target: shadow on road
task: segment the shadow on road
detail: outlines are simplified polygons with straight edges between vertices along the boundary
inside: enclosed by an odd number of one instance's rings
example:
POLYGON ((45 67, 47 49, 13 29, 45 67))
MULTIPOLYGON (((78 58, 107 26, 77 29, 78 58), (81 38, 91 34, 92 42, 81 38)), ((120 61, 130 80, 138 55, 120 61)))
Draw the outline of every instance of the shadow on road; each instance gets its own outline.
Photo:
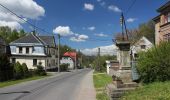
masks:
POLYGON ((12 94, 23 93, 32 93, 29 91, 20 91, 18 92, 10 92, 0 93, 0 95, 8 94, 12 94))

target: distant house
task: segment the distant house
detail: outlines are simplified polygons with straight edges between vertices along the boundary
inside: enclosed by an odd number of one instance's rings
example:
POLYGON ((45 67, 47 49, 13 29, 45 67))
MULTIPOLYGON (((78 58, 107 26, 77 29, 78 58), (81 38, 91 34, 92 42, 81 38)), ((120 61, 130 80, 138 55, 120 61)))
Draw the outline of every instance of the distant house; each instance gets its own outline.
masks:
POLYGON ((74 59, 69 56, 63 56, 61 60, 60 61, 61 64, 68 64, 68 69, 72 70, 73 68, 74 70, 74 59))
POLYGON ((132 54, 133 58, 137 58, 138 57, 138 53, 142 51, 146 51, 154 46, 153 45, 146 37, 145 37, 143 37, 133 45, 131 47, 132 54))
POLYGON ((44 68, 45 69, 49 69, 56 68, 57 58, 57 51, 56 47, 55 38, 52 36, 40 36, 36 35, 33 33, 31 33, 10 43, 11 52, 12 56, 11 57, 11 61, 12 63, 19 62, 22 64, 22 63, 26 63, 29 69, 35 69, 38 64, 41 63, 44 68))
POLYGON ((77 68, 77 64, 78 62, 77 57, 77 53, 75 52, 68 52, 64 53, 64 54, 61 60, 60 59, 61 64, 68 64, 69 65, 69 69, 72 69, 77 68))
POLYGON ((0 54, 5 54, 10 55, 10 48, 9 47, 3 38, 0 36, 0 54))
POLYGON ((153 19, 155 23, 155 41, 157 45, 162 41, 170 41, 170 1, 167 2, 167 3, 163 5, 159 8, 158 7, 157 12, 160 14, 153 19))

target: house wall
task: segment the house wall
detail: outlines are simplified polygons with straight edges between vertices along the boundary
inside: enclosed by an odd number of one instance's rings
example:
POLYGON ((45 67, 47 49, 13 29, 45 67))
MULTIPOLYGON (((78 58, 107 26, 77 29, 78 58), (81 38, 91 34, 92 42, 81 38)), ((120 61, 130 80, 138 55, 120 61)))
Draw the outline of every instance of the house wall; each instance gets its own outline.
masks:
POLYGON ((16 62, 19 62, 20 64, 25 63, 26 63, 26 64, 29 70, 30 69, 36 69, 36 66, 33 66, 33 59, 37 59, 37 65, 40 61, 41 62, 43 67, 45 68, 46 64, 46 62, 44 58, 38 58, 40 59, 34 58, 16 58, 16 62))
POLYGON ((25 47, 27 46, 21 46, 20 47, 22 47, 22 53, 19 53, 19 47, 20 46, 10 46, 11 52, 11 54, 18 54, 22 55, 20 54, 26 55, 45 55, 44 47, 42 46, 35 46, 33 47, 34 46, 27 47, 29 46, 25 47), (27 54, 26 52, 26 48, 29 48, 29 53, 27 54))
POLYGON ((74 61, 69 57, 62 57, 62 59, 60 61, 61 64, 69 64, 68 68, 69 66, 69 69, 74 69, 74 61))
POLYGON ((155 39, 156 45, 159 45, 161 41, 170 41, 170 5, 169 7, 165 7, 167 8, 165 9, 160 12, 160 16, 159 19, 155 20, 155 39), (169 37, 167 35, 168 33, 169 37))
POLYGON ((20 62, 22 65, 22 63, 26 63, 29 68, 29 69, 33 69, 37 67, 33 66, 33 59, 37 59, 37 63, 40 62, 42 62, 43 67, 47 69, 55 68, 57 63, 56 53, 56 49, 54 48, 50 48, 46 47, 46 51, 47 51, 45 54, 45 47, 43 46, 26 46, 28 47, 24 46, 21 46, 20 47, 22 47, 22 53, 19 53, 19 47, 20 46, 15 46, 11 45, 13 46, 10 46, 12 55, 14 55, 11 58, 11 62, 13 57, 14 58, 16 57, 14 56, 20 55, 20 56, 16 58, 16 63, 17 61, 20 62), (26 48, 29 48, 29 53, 26 53, 26 48), (33 56, 32 57, 32 58, 29 57, 33 56), (40 57, 43 56, 45 57, 40 57), (36 56, 38 57, 35 57, 36 56))
POLYGON ((159 45, 160 39, 161 41, 160 36, 160 22, 157 22, 155 25, 155 44, 158 45, 159 45))

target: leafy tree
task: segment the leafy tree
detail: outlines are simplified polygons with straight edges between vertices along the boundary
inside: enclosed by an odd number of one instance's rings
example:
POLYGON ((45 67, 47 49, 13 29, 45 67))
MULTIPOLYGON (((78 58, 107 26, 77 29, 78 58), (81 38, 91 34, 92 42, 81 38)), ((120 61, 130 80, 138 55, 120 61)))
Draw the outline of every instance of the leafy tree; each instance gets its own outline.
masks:
POLYGON ((60 66, 60 70, 63 71, 68 71, 68 64, 61 64, 60 66))
POLYGON ((1 54, 0 57, 0 81, 5 81, 13 78, 13 66, 11 65, 10 64, 8 56, 4 54, 1 54))
POLYGON ((104 56, 96 57, 96 58, 93 62, 92 64, 94 68, 96 71, 105 72, 106 70, 106 60, 115 60, 116 57, 115 56, 111 56, 108 55, 104 56))
POLYGON ((77 51, 75 50, 70 47, 66 45, 60 45, 60 55, 63 56, 65 52, 73 51, 77 51))
POLYGON ((7 27, 0 27, 0 36, 1 36, 5 39, 7 43, 9 43, 17 39, 26 35, 27 34, 23 31, 25 30, 21 30, 19 31, 14 29, 13 31, 11 28, 7 27))
POLYGON ((146 52, 141 53, 139 56, 137 67, 137 69, 141 77, 141 81, 145 83, 149 83, 157 81, 165 81, 170 80, 170 51, 169 53, 170 47, 170 43, 164 42, 166 43, 161 43, 159 46, 155 47, 152 48, 152 49, 145 53, 146 52))
MULTIPOLYGON (((137 41, 143 36, 144 36, 148 39, 153 43, 156 41, 154 41, 155 39, 155 30, 154 26, 155 28, 154 23, 153 21, 148 21, 150 22, 143 23, 138 26, 139 27, 134 29, 128 30, 129 41, 132 43, 135 43, 137 41)), ((123 38, 122 37, 121 33, 117 33, 119 34, 116 34, 115 38, 117 39, 115 40, 119 40, 123 38)), ((126 37, 125 39, 127 39, 126 37)))
POLYGON ((24 77, 28 77, 29 75, 29 71, 27 66, 26 63, 23 63, 22 65, 23 69, 24 77))
POLYGON ((19 79, 23 78, 24 74, 23 68, 21 64, 18 62, 14 64, 14 67, 15 79, 19 79))
POLYGON ((37 75, 38 75, 42 76, 47 75, 43 67, 41 62, 39 62, 38 66, 37 64, 37 69, 35 70, 37 75))

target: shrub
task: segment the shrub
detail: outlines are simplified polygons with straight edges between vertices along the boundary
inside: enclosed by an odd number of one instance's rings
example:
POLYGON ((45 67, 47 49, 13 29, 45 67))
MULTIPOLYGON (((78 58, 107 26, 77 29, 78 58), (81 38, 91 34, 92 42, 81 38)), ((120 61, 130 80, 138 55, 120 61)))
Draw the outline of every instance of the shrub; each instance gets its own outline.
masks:
POLYGON ((139 55, 138 63, 137 68, 138 71, 141 77, 141 81, 145 83, 148 83, 158 81, 165 81, 170 80, 170 44, 169 42, 165 42, 163 43, 162 43, 158 46, 157 47, 153 47, 152 49, 147 52, 144 52, 139 55))
POLYGON ((40 61, 38 66, 37 64, 37 69, 35 70, 37 75, 43 76, 47 75, 46 72, 43 67, 41 62, 40 61))
POLYGON ((29 71, 27 66, 26 63, 23 63, 22 65, 24 76, 24 77, 28 77, 29 75, 29 71))
POLYGON ((4 54, 1 54, 0 57, 0 81, 5 81, 13 78, 13 67, 14 66, 10 65, 10 62, 8 56, 4 54))
POLYGON ((14 63, 14 67, 15 79, 20 79, 24 77, 24 73, 22 65, 18 62, 15 64, 14 63))
POLYGON ((68 64, 61 64, 60 67, 60 71, 68 71, 68 64))

